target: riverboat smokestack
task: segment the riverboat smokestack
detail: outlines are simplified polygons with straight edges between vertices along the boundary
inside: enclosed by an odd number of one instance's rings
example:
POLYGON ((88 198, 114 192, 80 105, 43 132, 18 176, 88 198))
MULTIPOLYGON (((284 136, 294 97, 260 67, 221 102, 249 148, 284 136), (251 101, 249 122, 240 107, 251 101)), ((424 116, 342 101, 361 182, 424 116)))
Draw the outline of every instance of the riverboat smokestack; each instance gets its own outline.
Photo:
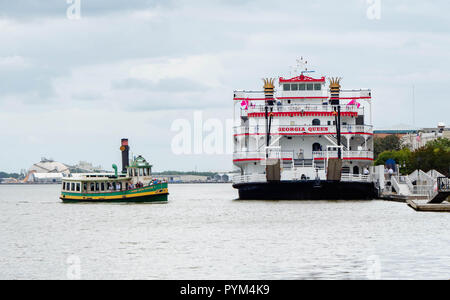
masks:
MULTIPOLYGON (((330 83, 330 91, 331 95, 330 98, 331 105, 335 106, 334 107, 334 111, 336 126, 337 138, 337 142, 338 146, 341 146, 341 117, 340 96, 340 91, 341 87, 340 82, 342 78, 335 77, 337 78, 331 78, 329 79, 330 83)), ((338 148, 338 158, 341 159, 342 157, 341 148, 338 148)))
POLYGON ((129 165, 129 150, 128 139, 125 139, 125 138, 121 140, 121 145, 120 149, 122 153, 122 173, 126 173, 127 172, 127 168, 129 165))
POLYGON ((269 105, 273 105, 274 99, 274 93, 275 85, 274 87, 275 79, 271 78, 267 79, 263 79, 264 83, 264 91, 266 102, 269 105))
POLYGON ((264 83, 265 104, 265 108, 266 130, 266 146, 269 147, 270 145, 270 140, 271 124, 273 115, 274 97, 274 93, 275 85, 274 87, 275 79, 271 78, 265 79, 263 79, 264 83))

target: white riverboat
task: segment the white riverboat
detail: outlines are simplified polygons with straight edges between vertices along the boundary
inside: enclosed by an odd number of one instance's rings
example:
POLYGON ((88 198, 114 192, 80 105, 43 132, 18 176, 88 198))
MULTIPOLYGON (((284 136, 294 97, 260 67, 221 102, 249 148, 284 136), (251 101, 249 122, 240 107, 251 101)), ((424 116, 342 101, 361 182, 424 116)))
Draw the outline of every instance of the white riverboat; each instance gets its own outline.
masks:
POLYGON ((374 199, 376 191, 372 173, 373 157, 372 96, 370 89, 348 90, 341 89, 341 78, 311 77, 306 69, 296 76, 291 78, 264 79, 264 91, 234 91, 234 150, 233 163, 240 169, 241 174, 233 178, 233 186, 239 190, 240 199, 277 199, 281 200, 298 199, 374 199))

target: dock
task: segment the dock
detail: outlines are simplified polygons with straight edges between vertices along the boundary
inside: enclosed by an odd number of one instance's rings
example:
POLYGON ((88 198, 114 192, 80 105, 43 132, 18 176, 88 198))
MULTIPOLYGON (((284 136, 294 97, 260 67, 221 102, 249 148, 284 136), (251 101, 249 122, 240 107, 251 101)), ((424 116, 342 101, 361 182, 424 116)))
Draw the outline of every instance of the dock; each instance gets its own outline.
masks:
POLYGON ((412 208, 417 211, 424 212, 450 212, 450 203, 440 204, 419 203, 413 200, 406 200, 407 204, 412 208))

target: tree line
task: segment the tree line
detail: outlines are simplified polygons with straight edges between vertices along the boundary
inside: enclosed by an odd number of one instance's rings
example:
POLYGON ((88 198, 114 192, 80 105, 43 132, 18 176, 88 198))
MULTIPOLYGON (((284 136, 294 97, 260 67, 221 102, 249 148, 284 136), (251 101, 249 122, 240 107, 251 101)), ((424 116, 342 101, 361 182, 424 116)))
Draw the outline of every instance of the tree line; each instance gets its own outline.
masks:
POLYGON ((450 140, 446 138, 439 138, 433 141, 428 142, 426 145, 414 151, 412 151, 407 147, 402 146, 400 138, 394 135, 391 135, 384 138, 376 138, 374 141, 375 165, 384 165, 388 159, 393 159, 399 166, 401 174, 409 174, 418 169, 428 172, 430 170, 434 169, 448 177, 450 174, 450 140))

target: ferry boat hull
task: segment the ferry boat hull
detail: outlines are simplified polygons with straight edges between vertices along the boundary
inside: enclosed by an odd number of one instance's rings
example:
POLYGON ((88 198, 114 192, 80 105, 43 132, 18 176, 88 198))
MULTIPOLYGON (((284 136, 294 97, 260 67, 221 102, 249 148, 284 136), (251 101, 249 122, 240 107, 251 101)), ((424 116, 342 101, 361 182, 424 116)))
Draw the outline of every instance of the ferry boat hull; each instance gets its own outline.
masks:
POLYGON ((113 192, 100 193, 96 194, 90 193, 78 193, 62 192, 60 198, 63 202, 67 203, 82 202, 91 202, 89 203, 98 202, 128 202, 132 203, 143 202, 149 203, 150 202, 168 202, 168 192, 167 183, 160 184, 132 190, 113 192))
POLYGON ((314 180, 306 180, 304 181, 286 181, 274 182, 252 183, 242 183, 233 185, 239 192, 239 199, 242 200, 372 200, 376 198, 376 192, 375 185, 371 182, 352 182, 330 181, 320 181, 320 183, 314 180))

